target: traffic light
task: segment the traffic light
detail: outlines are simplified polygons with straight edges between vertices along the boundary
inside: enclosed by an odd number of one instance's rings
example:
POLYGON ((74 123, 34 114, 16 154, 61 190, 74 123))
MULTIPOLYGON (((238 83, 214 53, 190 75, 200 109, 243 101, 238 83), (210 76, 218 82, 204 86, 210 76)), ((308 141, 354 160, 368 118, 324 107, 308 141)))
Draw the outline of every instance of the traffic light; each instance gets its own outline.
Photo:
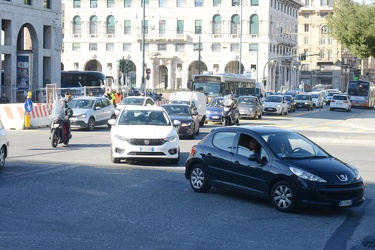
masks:
POLYGON ((119 64, 119 69, 123 74, 124 72, 124 59, 120 59, 119 64))
POLYGON ((131 71, 131 61, 129 60, 125 60, 125 71, 123 72, 127 73, 131 71))
POLYGON ((306 52, 302 53, 299 55, 299 60, 302 61, 306 60, 306 52))
POLYGON ((265 88, 266 87, 267 81, 265 80, 263 80, 263 84, 265 88))

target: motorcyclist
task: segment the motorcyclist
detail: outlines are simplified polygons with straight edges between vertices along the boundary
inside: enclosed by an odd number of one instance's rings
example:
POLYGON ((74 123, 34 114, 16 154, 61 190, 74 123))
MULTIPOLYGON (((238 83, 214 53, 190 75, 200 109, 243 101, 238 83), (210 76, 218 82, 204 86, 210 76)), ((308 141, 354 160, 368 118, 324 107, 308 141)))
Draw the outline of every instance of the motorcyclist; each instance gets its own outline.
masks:
POLYGON ((72 136, 71 134, 71 130, 70 119, 73 115, 73 111, 72 109, 68 107, 68 103, 71 99, 70 93, 69 95, 68 92, 65 96, 64 105, 64 117, 63 122, 65 123, 67 131, 68 131, 68 137, 70 140, 72 136))
POLYGON ((234 98, 233 94, 229 94, 227 97, 225 104, 225 106, 229 107, 231 111, 230 113, 231 123, 234 123, 236 119, 235 116, 235 110, 237 107, 237 102, 234 98))

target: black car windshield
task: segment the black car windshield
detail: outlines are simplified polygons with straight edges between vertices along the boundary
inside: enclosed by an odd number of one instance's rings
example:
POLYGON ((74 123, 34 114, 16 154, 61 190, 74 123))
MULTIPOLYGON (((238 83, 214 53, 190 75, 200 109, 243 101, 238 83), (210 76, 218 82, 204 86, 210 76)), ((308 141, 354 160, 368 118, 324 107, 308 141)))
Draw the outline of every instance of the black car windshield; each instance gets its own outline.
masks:
POLYGON ((265 134, 262 136, 271 150, 280 158, 296 158, 300 159, 307 158, 314 158, 329 157, 328 153, 327 153, 321 148, 319 146, 300 134, 292 132, 287 133, 279 133, 265 134))
POLYGON ((281 96, 271 95, 272 96, 268 96, 265 100, 265 102, 275 102, 279 103, 282 102, 282 98, 281 96))
POLYGON ((163 107, 167 112, 170 116, 190 116, 189 107, 190 106, 184 105, 164 105, 163 107))
POLYGON ((309 100, 309 95, 296 95, 295 100, 309 100))
POLYGON ((119 118, 118 123, 120 125, 149 125, 168 126, 170 125, 169 120, 166 113, 162 111, 146 110, 124 110, 121 114, 119 118))

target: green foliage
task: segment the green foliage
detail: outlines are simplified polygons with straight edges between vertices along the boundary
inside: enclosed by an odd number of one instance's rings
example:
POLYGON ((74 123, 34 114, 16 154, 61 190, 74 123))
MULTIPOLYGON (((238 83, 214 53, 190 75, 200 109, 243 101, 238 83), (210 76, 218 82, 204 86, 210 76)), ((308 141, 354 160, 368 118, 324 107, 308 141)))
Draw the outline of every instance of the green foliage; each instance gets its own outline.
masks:
POLYGON ((334 14, 327 17, 327 22, 328 26, 332 31, 332 36, 343 46, 356 56, 362 58, 367 58, 371 56, 375 56, 375 5, 373 4, 369 5, 356 3, 352 0, 336 0, 333 6, 333 12, 334 14))

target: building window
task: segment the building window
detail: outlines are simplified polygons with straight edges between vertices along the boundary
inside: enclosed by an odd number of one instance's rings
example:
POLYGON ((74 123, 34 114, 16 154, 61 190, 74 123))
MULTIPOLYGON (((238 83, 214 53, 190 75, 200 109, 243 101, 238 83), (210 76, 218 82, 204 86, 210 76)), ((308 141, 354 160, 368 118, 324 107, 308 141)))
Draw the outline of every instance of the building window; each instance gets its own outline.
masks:
POLYGON ((333 54, 331 49, 327 51, 327 53, 328 59, 332 59, 332 56, 333 54))
POLYGON ((183 34, 184 32, 184 20, 177 20, 177 34, 183 34))
POLYGON ((81 6, 81 1, 79 0, 73 0, 73 8, 80 8, 81 6))
MULTIPOLYGON (((145 7, 148 7, 149 3, 150 0, 144 0, 145 4, 145 7)), ((143 7, 143 0, 141 2, 141 7, 143 7)))
POLYGON ((240 32, 240 16, 236 14, 237 15, 233 15, 231 19, 231 34, 239 34, 240 32))
POLYGON ((239 52, 239 43, 232 43, 234 44, 230 44, 230 51, 233 52, 239 52))
POLYGON ((130 8, 131 6, 131 0, 124 0, 124 7, 126 8, 130 8))
POLYGON ((114 51, 114 43, 106 43, 106 51, 114 51))
POLYGON ((32 0, 24 0, 24 4, 28 5, 32 5, 32 0))
POLYGON ((221 5, 221 0, 213 0, 213 6, 216 7, 220 7, 221 5))
POLYGON ((251 0, 251 1, 250 5, 253 6, 259 6, 259 0, 251 0))
POLYGON ((309 38, 308 37, 304 37, 304 45, 308 45, 309 43, 309 38))
POLYGON ((90 0, 90 8, 97 8, 97 0, 90 0))
POLYGON ((123 51, 127 51, 130 52, 131 50, 131 43, 123 43, 123 51))
POLYGON ((259 19, 258 15, 252 15, 250 18, 250 34, 259 34, 259 19))
POLYGON ((141 33, 142 35, 144 30, 145 35, 149 33, 148 20, 145 20, 144 24, 143 25, 143 21, 142 19, 142 24, 141 33))
POLYGON ((330 28, 329 28, 326 26, 322 26, 321 28, 321 32, 322 36, 324 34, 331 34, 332 33, 330 28))
POLYGON ((320 50, 319 52, 319 56, 320 58, 324 58, 325 56, 324 50, 320 50))
POLYGON ((73 35, 80 35, 81 33, 81 17, 79 16, 75 16, 73 19, 73 35))
POLYGON ((328 38, 328 44, 331 45, 333 44, 333 38, 329 37, 331 38, 328 38))
POLYGON ((202 34, 202 20, 195 20, 195 34, 202 34))
POLYGON ((184 52, 185 50, 185 44, 176 44, 175 51, 178 52, 184 52))
POLYGON ((167 0, 159 0, 159 7, 167 7, 167 0))
POLYGON ((219 43, 213 43, 211 49, 212 47, 212 52, 220 52, 221 50, 221 44, 219 43))
POLYGON ((185 7, 186 5, 186 0, 177 0, 176 5, 178 7, 185 7))
POLYGON ((89 51, 97 51, 97 43, 89 43, 89 51))
POLYGON ((216 14, 218 15, 214 15, 213 20, 212 33, 215 34, 221 34, 221 20, 222 20, 220 15, 216 14))
POLYGON ((304 32, 309 32, 309 24, 304 24, 304 32))
POLYGON ((159 35, 165 35, 166 33, 166 20, 159 20, 159 35))
POLYGON ((240 0, 232 0, 232 5, 230 6, 239 6, 240 4, 240 0))
POLYGON ((106 29, 106 34, 115 34, 115 20, 114 16, 110 16, 107 18, 106 29))
POLYGON ((107 0, 107 8, 114 8, 114 0, 107 0))
POLYGON ((73 43, 72 46, 72 50, 75 51, 80 51, 81 44, 79 43, 73 43))
POLYGON ((158 51, 167 51, 167 44, 163 43, 159 44, 158 45, 158 51))
POLYGON ((193 49, 194 51, 198 51, 201 50, 202 52, 203 48, 201 43, 194 43, 193 45, 193 49))
POLYGON ((131 20, 125 20, 124 23, 124 34, 129 34, 127 35, 131 34, 131 20))
POLYGON ((193 6, 198 7, 202 7, 203 5, 203 0, 193 0, 195 1, 195 5, 193 6))
POLYGON ((47 9, 51 9, 51 0, 43 0, 43 7, 47 9))
POLYGON ((97 16, 92 16, 90 19, 90 35, 97 35, 98 33, 98 20, 97 16))
POLYGON ((325 37, 322 37, 320 40, 320 44, 324 45, 325 43, 325 37))
POLYGON ((259 47, 257 43, 251 43, 253 44, 249 44, 249 51, 258 51, 259 50, 258 46, 259 47))

